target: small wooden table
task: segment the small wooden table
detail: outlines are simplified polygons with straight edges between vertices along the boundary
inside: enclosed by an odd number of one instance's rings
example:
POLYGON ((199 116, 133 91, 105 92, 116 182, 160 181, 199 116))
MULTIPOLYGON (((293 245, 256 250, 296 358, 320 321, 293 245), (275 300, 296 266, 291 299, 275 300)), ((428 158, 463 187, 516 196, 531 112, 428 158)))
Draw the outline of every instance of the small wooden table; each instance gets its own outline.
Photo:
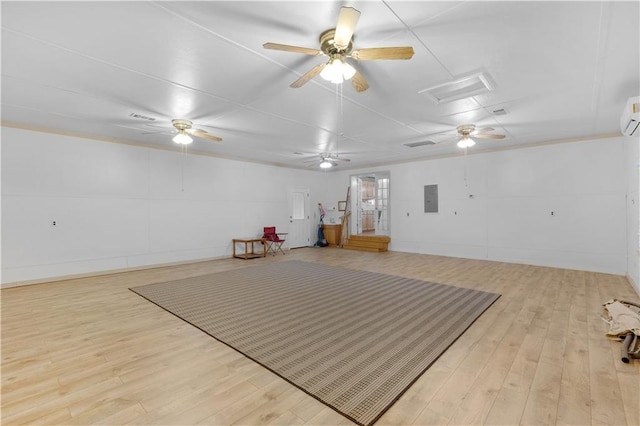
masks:
POLYGON ((330 246, 334 246, 340 245, 340 242, 342 234, 342 224, 323 224, 324 236, 330 246))
POLYGON ((266 247, 265 240, 262 238, 240 238, 236 239, 232 239, 233 243, 233 257, 235 258, 248 259, 260 257, 266 257, 267 248, 266 247), (262 252, 256 253, 254 249, 254 243, 259 243, 263 244, 263 248, 262 252), (240 253, 236 254, 236 244, 244 244, 244 253, 240 253), (251 251, 248 250, 249 244, 251 244, 251 251))

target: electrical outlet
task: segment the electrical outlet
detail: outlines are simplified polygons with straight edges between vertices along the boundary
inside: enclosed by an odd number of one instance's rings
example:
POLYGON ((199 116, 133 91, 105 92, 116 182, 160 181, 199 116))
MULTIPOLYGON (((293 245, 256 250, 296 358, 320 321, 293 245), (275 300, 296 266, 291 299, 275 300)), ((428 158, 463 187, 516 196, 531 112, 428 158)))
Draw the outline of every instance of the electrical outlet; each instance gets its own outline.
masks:
POLYGON ((58 221, 56 220, 51 220, 50 221, 49 220, 50 226, 55 227, 58 225, 58 221))

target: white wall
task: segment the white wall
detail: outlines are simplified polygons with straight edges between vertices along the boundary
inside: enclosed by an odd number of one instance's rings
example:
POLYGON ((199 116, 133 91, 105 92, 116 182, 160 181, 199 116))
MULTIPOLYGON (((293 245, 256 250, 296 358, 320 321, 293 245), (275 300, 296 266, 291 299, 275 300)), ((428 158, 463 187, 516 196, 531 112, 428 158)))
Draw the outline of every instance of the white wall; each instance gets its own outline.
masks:
MULTIPOLYGON (((261 235, 262 226, 276 225, 280 231, 286 232, 289 224, 288 195, 291 188, 310 188, 312 210, 324 190, 320 172, 303 171, 195 155, 182 157, 180 153, 2 127, 2 284, 181 261, 230 256, 232 251, 231 238, 261 235), (184 159, 184 191, 182 191, 181 168, 184 159)), ((310 238, 315 238, 316 227, 311 223, 310 238)))
POLYGON ((638 143, 619 138, 570 143, 410 163, 365 170, 332 172, 302 171, 194 155, 184 157, 184 192, 181 188, 180 153, 2 127, 2 284, 156 264, 230 256, 232 238, 259 234, 263 226, 273 224, 286 232, 289 217, 287 198, 290 188, 305 187, 312 191, 310 243, 315 243, 317 201, 330 208, 344 198, 350 174, 387 170, 391 172, 391 250, 534 264, 628 275, 638 288, 638 143), (439 184, 440 213, 423 214, 423 185, 439 184))
POLYGON ((640 264, 639 260, 640 254, 640 178, 639 170, 640 162, 640 141, 639 137, 631 138, 626 138, 626 154, 627 162, 626 166, 627 174, 627 226, 628 238, 627 245, 627 276, 639 295, 640 293, 640 264))
POLYGON ((348 171, 331 174, 330 186, 339 189, 327 196, 341 199, 350 174, 389 169, 391 173, 391 250, 531 264, 611 273, 623 275, 627 272, 627 232, 625 198, 626 189, 625 148, 624 137, 609 139, 567 143, 395 165, 371 170, 348 171), (423 213, 423 187, 428 184, 439 184, 439 214, 423 213))

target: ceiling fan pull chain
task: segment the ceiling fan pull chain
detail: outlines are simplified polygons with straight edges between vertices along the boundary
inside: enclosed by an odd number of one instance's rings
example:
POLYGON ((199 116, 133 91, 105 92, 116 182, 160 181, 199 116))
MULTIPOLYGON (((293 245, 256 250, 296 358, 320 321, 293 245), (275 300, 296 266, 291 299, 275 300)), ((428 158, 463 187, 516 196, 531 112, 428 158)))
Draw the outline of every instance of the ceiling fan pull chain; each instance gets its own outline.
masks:
POLYGON ((184 168, 187 152, 187 145, 183 144, 182 146, 181 144, 182 155, 180 156, 181 176, 181 192, 184 192, 184 168))
POLYGON ((344 128, 344 119, 343 98, 343 85, 340 85, 339 94, 339 98, 340 106, 339 104, 340 114, 340 128, 341 134, 343 134, 344 128))
POLYGON ((464 149, 464 168, 463 166, 464 174, 464 180, 465 188, 468 188, 467 169, 467 153, 468 151, 466 146, 464 149))
POLYGON ((339 130, 336 145, 336 157, 339 156, 339 142, 344 130, 344 122, 343 99, 343 84, 339 84, 338 93, 339 98, 338 99, 339 107, 338 105, 339 115, 339 130))

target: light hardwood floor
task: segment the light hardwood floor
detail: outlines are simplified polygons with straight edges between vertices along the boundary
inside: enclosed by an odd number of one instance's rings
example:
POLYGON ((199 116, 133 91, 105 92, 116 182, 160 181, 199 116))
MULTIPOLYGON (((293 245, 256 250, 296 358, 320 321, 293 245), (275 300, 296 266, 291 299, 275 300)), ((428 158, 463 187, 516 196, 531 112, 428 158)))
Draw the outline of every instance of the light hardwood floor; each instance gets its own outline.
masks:
POLYGON ((640 360, 626 365, 620 361, 620 343, 605 339, 606 325, 600 318, 602 303, 614 297, 635 301, 640 300, 624 277, 604 274, 521 265, 392 252, 367 253, 331 248, 307 248, 289 251, 286 255, 249 260, 227 259, 5 289, 1 291, 2 361, 2 424, 167 424, 179 425, 202 424, 311 424, 322 425, 351 424, 348 420, 265 369, 132 292, 127 287, 295 259, 398 275, 496 292, 503 296, 462 335, 379 421, 376 425, 477 424, 640 424, 640 360))

